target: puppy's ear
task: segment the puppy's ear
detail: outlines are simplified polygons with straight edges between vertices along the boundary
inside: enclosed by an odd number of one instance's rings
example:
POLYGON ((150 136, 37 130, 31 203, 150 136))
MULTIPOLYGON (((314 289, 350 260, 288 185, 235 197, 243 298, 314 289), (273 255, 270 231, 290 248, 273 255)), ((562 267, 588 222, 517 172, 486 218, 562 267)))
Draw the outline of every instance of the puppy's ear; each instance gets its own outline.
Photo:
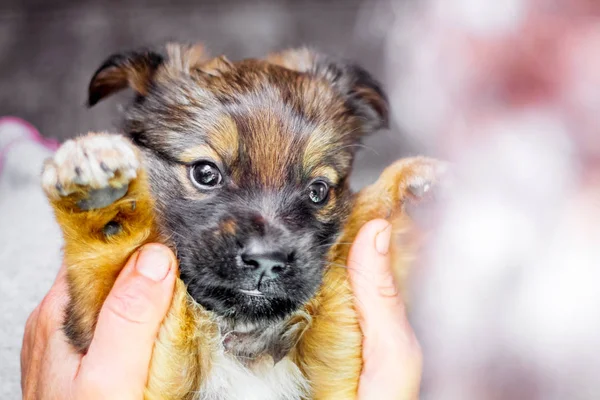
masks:
POLYGON ((365 132, 369 133, 379 129, 388 127, 388 102, 387 97, 381 86, 369 73, 359 66, 352 63, 336 60, 330 57, 310 50, 306 48, 299 48, 269 55, 266 59, 268 62, 282 66, 286 68, 306 73, 325 79, 343 96, 351 110, 362 120, 365 132))
POLYGON ((104 98, 116 92, 129 87, 133 89, 138 94, 142 95, 146 94, 156 69, 164 62, 163 56, 157 53, 150 51, 135 51, 125 53, 115 54, 106 59, 93 76, 90 82, 88 90, 88 106, 93 106, 104 98))
POLYGON ((199 70, 201 65, 205 64, 209 60, 209 56, 204 46, 200 43, 192 45, 188 44, 168 43, 166 46, 167 57, 166 70, 171 73, 178 74, 183 73, 188 74, 194 70, 199 70))

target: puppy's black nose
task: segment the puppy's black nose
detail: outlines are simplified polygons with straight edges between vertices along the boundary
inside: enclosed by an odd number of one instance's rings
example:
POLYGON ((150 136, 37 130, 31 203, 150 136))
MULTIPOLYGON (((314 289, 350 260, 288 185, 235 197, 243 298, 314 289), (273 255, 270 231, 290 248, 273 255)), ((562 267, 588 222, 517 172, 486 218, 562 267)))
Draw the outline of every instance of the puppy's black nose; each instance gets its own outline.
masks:
POLYGON ((249 253, 245 252, 240 256, 245 266, 250 270, 252 274, 262 276, 273 278, 277 277, 293 259, 293 254, 286 254, 283 252, 259 253, 249 253))

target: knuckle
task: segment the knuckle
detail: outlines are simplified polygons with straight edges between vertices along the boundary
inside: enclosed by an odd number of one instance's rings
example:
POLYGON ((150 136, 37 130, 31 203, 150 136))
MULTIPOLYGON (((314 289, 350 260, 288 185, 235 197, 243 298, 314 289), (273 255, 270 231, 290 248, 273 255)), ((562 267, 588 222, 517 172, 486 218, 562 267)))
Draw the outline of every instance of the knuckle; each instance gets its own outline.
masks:
POLYGON ((386 271, 386 272, 381 274, 379 278, 377 287, 377 291, 380 297, 384 298, 389 299, 395 302, 401 302, 399 291, 398 287, 392 274, 386 271))
POLYGON ((31 319, 37 319, 38 323, 50 331, 61 327, 65 300, 64 295, 53 290, 51 290, 44 298, 38 307, 30 317, 31 319))
POLYGON ((40 308, 39 304, 31 313, 28 317, 25 324, 25 328, 24 329, 26 333, 31 332, 34 328, 39 316, 40 308))
POLYGON ((130 283, 107 298, 105 305, 109 312, 122 319, 128 322, 139 323, 149 322, 152 318, 153 304, 149 296, 142 284, 130 283))

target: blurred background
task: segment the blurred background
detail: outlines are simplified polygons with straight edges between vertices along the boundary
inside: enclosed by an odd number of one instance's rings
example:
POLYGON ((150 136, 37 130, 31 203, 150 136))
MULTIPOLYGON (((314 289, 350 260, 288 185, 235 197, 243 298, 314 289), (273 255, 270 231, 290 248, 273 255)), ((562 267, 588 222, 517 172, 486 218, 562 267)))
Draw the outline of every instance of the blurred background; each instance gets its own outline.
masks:
POLYGON ((384 166, 405 155, 424 154, 452 161, 453 186, 436 208, 436 223, 428 226, 427 242, 421 250, 409 284, 412 321, 424 351, 425 367, 421 398, 440 400, 591 400, 600 398, 600 159, 600 3, 596 0, 451 0, 173 1, 169 2, 124 0, 90 1, 0 0, 0 114, 22 118, 0 120, 0 399, 20 398, 18 353, 25 319, 48 289, 60 263, 60 235, 38 183, 41 163, 62 140, 92 130, 112 130, 119 126, 119 108, 131 95, 123 92, 88 111, 84 106, 88 80, 101 62, 112 52, 171 41, 203 41, 214 55, 225 54, 232 59, 259 57, 270 51, 304 44, 357 62, 382 81, 390 97, 392 128, 368 138, 354 165, 353 184, 357 188, 373 180, 384 166))
MULTIPOLYGON (((203 42, 212 55, 226 54, 231 60, 264 56, 269 52, 296 46, 309 45, 323 52, 356 61, 378 78, 383 80, 383 37, 377 28, 368 23, 375 3, 356 0, 198 0, 146 1, 138 0, 78 1, 0 0, 0 114, 18 116, 30 122, 46 137, 61 140, 93 130, 110 130, 119 126, 118 105, 127 102, 129 92, 104 101, 91 109, 84 107, 89 79, 105 58, 114 53, 139 47, 161 45, 169 41, 203 42)), ((361 154, 361 158, 371 155, 365 162, 360 161, 355 182, 361 184, 401 153, 411 151, 399 135, 383 131, 368 142, 369 154, 361 154)))

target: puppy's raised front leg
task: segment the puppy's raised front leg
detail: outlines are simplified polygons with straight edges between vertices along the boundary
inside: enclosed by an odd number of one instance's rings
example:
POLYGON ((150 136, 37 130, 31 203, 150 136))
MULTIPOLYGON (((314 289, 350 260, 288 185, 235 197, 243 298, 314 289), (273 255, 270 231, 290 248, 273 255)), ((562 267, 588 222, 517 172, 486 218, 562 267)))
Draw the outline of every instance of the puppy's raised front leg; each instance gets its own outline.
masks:
MULTIPOLYGON (((65 333, 72 344, 83 354, 89 347, 100 309, 121 270, 130 256, 142 245, 149 242, 161 242, 156 227, 152 200, 138 150, 125 137, 109 134, 90 134, 65 142, 53 157, 45 163, 42 179, 44 189, 53 207, 64 236, 64 261, 67 266, 67 277, 71 296, 65 318, 65 333)), ((202 374, 208 370, 209 357, 200 357, 201 352, 207 353, 212 345, 210 338, 215 336, 214 325, 206 312, 191 300, 182 281, 177 279, 171 307, 163 322, 154 348, 145 395, 147 399, 177 400, 195 398, 202 374)))
POLYGON ((53 208, 64 237, 64 261, 67 266, 67 276, 71 298, 66 312, 65 323, 65 333, 72 344, 82 353, 86 352, 91 340, 99 311, 117 276, 132 253, 144 243, 157 240, 153 215, 153 207, 144 172, 141 168, 139 152, 127 139, 119 135, 90 133, 84 136, 65 142, 51 159, 46 161, 42 175, 42 184, 53 208))
MULTIPOLYGON (((361 227, 370 220, 380 218, 388 219, 392 224, 393 231, 397 233, 408 229, 410 221, 403 210, 408 201, 419 201, 428 194, 445 168, 444 164, 438 161, 421 157, 400 160, 388 167, 374 184, 363 189, 357 196, 350 216, 336 245, 333 246, 329 256, 330 265, 325 275, 321 291, 307 309, 312 316, 312 321, 298 348, 299 362, 311 382, 315 400, 355 399, 362 365, 362 335, 354 306, 354 301, 346 269, 349 248, 361 227)), ((392 265, 400 279, 398 283, 402 288, 402 280, 406 273, 413 250, 397 240, 393 240, 391 244, 392 265)))

